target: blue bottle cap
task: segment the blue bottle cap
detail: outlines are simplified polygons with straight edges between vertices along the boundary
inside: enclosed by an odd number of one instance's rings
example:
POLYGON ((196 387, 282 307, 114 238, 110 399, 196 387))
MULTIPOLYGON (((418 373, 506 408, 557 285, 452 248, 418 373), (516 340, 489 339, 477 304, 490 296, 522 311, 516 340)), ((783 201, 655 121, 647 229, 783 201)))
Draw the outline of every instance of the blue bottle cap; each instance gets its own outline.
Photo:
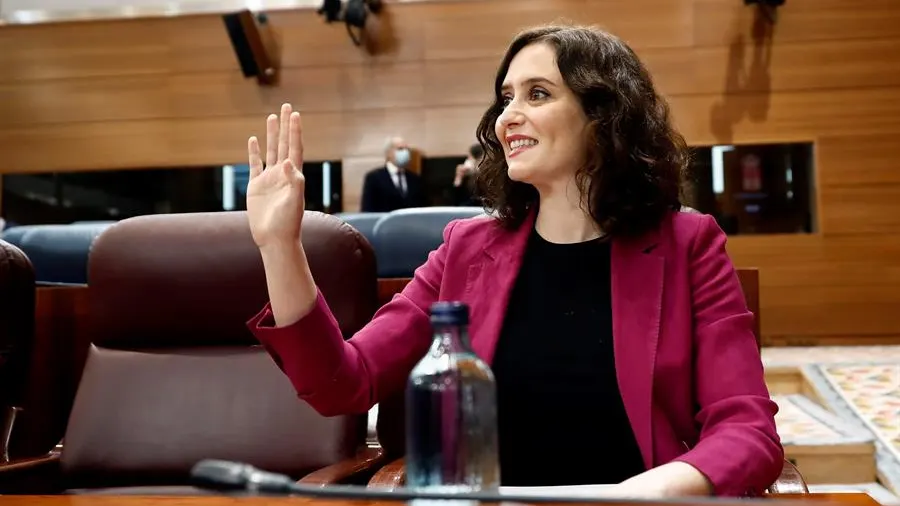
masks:
POLYGON ((467 325, 469 322, 469 308, 465 303, 456 301, 440 301, 433 304, 430 309, 431 321, 433 324, 454 325, 467 325))

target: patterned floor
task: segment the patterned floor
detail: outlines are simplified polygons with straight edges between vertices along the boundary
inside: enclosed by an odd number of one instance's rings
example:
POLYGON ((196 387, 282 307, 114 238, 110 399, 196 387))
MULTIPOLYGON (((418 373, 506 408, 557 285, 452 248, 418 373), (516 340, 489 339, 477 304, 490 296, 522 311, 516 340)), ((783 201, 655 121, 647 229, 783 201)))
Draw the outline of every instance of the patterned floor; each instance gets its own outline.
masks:
MULTIPOLYGON (((881 483, 896 494, 900 494, 900 346, 842 346, 838 347, 764 347, 762 354, 765 367, 796 366, 802 370, 805 377, 825 403, 825 409, 854 430, 863 431, 876 441, 876 461, 881 483)), ((778 403, 786 412, 777 419, 779 431, 787 436, 788 441, 799 440, 805 434, 825 440, 832 436, 831 422, 797 412, 796 406, 783 406, 783 401, 778 403)))
POLYGON ((845 421, 802 395, 784 395, 772 397, 779 406, 779 411, 776 417, 777 429, 783 445, 823 445, 854 444, 873 441, 873 437, 869 432, 845 421))
POLYGON ((820 367, 832 386, 867 424, 868 428, 889 445, 895 456, 900 460, 900 364, 881 364, 877 365, 829 365, 820 367))
POLYGON ((875 437, 877 468, 884 484, 896 493, 900 492, 900 361, 887 363, 882 359, 877 362, 859 363, 828 363, 803 366, 804 375, 825 402, 827 408, 848 423, 866 431, 875 437))

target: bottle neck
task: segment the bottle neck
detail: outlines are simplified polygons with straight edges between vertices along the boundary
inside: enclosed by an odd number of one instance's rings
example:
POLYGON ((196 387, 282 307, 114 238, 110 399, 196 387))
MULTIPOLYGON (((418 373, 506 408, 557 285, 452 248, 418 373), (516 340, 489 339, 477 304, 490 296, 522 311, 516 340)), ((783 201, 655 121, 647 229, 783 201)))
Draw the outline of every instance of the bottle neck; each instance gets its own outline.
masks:
POLYGON ((433 324, 433 348, 442 353, 471 352, 469 340, 468 329, 467 325, 433 324))

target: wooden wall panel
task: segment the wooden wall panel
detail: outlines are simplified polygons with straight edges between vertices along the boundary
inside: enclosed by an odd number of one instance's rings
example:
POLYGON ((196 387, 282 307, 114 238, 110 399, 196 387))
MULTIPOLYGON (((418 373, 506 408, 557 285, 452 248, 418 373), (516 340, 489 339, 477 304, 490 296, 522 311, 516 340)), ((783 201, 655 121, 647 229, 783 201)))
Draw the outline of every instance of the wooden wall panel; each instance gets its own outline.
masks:
POLYGON ((815 141, 818 234, 731 237, 728 248, 738 266, 760 268, 763 336, 768 343, 900 339, 900 320, 895 317, 900 285, 900 57, 900 4, 894 0, 792 0, 779 10, 777 24, 768 34, 755 10, 736 0, 452 0, 391 4, 373 23, 364 49, 352 45, 342 24, 327 24, 312 10, 269 12, 283 67, 280 86, 265 88, 242 76, 219 15, 0 27, 0 172, 31 172, 243 163, 248 135, 264 136, 264 117, 288 100, 302 111, 308 159, 344 159, 345 210, 356 207, 363 174, 379 163, 386 136, 401 135, 425 155, 460 155, 474 139, 475 127, 491 97, 496 64, 512 35, 524 26, 558 20, 597 24, 628 40, 651 70, 660 91, 669 99, 675 122, 691 144, 815 141))
MULTIPOLYGON (((261 140, 265 138, 265 117, 254 116, 215 118, 205 118, 175 122, 159 122, 174 126, 163 137, 172 154, 171 158, 189 160, 185 165, 200 165, 207 164, 202 160, 215 160, 214 164, 242 162, 247 160, 246 142, 249 135, 257 135, 261 140)), ((324 113, 322 114, 308 114, 303 117, 303 136, 308 147, 305 151, 307 159, 325 159, 324 154, 337 150, 344 134, 344 116, 339 113, 324 113)))
POLYGON ((796 344, 815 342, 826 342, 830 339, 885 335, 885 322, 895 321, 900 300, 900 293, 895 286, 863 286, 849 285, 845 286, 803 287, 787 287, 776 290, 768 290, 762 297, 768 299, 762 310, 764 333, 767 319, 773 320, 767 326, 777 325, 777 333, 768 338, 780 341, 782 336, 791 336, 782 342, 796 344), (809 329, 810 323, 814 322, 819 331, 810 336, 809 329))
POLYGON ((821 207, 822 211, 821 222, 822 232, 830 234, 889 234, 900 229, 900 184, 883 184, 870 186, 855 186, 825 187, 820 189, 821 207), (872 213, 872 209, 877 209, 878 213, 872 213))
POLYGON ((423 65, 402 63, 394 65, 384 65, 361 67, 354 67, 342 73, 339 94, 345 98, 345 108, 351 110, 390 109, 399 108, 420 108, 423 104, 425 75, 422 69, 423 65))
POLYGON ((900 85, 900 60, 894 56, 900 52, 900 38, 870 41, 820 41, 787 43, 767 48, 764 44, 756 45, 752 40, 736 41, 726 46, 668 49, 650 49, 637 51, 654 76, 658 86, 670 95, 696 94, 732 94, 756 92, 824 90, 900 85))
POLYGON ((434 151, 449 156, 464 153, 472 143, 476 141, 475 131, 484 112, 484 107, 480 106, 470 107, 458 107, 430 108, 426 110, 425 119, 426 145, 437 147, 434 151))
POLYGON ((201 118, 255 115, 264 118, 269 114, 278 111, 282 102, 289 101, 299 110, 312 113, 339 112, 344 109, 345 98, 342 93, 345 72, 339 66, 304 69, 288 69, 282 74, 280 87, 259 87, 254 80, 248 80, 232 72, 186 73, 173 75, 165 88, 156 92, 169 98, 166 108, 156 113, 157 118, 201 118))
POLYGON ((900 184, 900 167, 896 153, 900 144, 900 133, 860 135, 847 135, 834 137, 822 136, 817 139, 817 174, 819 186, 835 186, 900 184))
POLYGON ((83 77, 122 76, 165 73, 170 67, 169 56, 171 49, 165 36, 167 21, 144 19, 140 20, 70 23, 34 26, 21 26, 9 25, 0 27, 0 69, 0 82, 13 81, 34 81, 83 77))
POLYGON ((166 116, 166 112, 171 109, 171 95, 169 91, 169 80, 163 75, 146 76, 104 77, 85 79, 49 80, 30 83, 27 87, 19 83, 7 83, 0 86, 0 127, 6 128, 44 124, 128 121, 134 119, 152 119, 166 116))
MULTIPOLYGON (((383 158, 386 139, 390 136, 402 136, 414 147, 418 149, 425 144, 426 138, 425 122, 426 110, 419 108, 412 108, 406 109, 394 108, 388 109, 364 110, 345 113, 340 140, 344 146, 343 151, 344 156, 379 156, 383 158)), ((349 185, 361 184, 361 179, 356 182, 350 181, 349 185)), ((333 152, 338 157, 342 156, 340 152, 333 152)), ((344 183, 346 188, 348 183, 345 179, 344 183)))
MULTIPOLYGON (((0 172, 41 172, 51 167, 46 161, 48 151, 56 153, 59 160, 57 170, 91 170, 197 166, 236 163, 243 163, 247 160, 246 144, 248 136, 255 135, 265 138, 265 117, 254 116, 218 117, 177 120, 127 121, 58 124, 15 128, 0 132, 0 152, 17 152, 15 164, 8 160, 0 159, 0 172)), ((303 119, 307 159, 325 159, 342 148, 346 130, 343 125, 344 115, 340 113, 306 114, 303 119)), ((391 123, 373 124, 373 128, 392 127, 391 123)))
MULTIPOLYGON (((353 180, 362 181, 366 173, 384 163, 384 156, 361 156, 344 158, 342 166, 342 176, 353 180)), ((345 188, 343 196, 343 205, 345 210, 350 210, 359 209, 361 198, 361 185, 356 185, 345 188)))
MULTIPOLYGON (((141 73, 130 75, 29 81, 28 87, 14 81, 0 83, 0 128, 22 124, 243 115, 268 113, 289 99, 301 110, 312 112, 430 106, 488 104, 497 63, 495 57, 472 60, 443 60, 409 63, 293 68, 285 69, 278 88, 262 88, 232 71, 176 73, 141 73)), ((813 134, 829 134, 819 130, 818 115, 861 114, 870 120, 869 100, 879 109, 882 97, 900 86, 900 59, 890 55, 900 54, 900 39, 889 39, 867 49, 859 40, 850 44, 814 43, 776 51, 766 78, 728 81, 728 49, 647 50, 641 53, 661 89, 672 98, 673 106, 686 99, 692 114, 679 114, 715 129, 714 119, 697 113, 704 107, 696 102, 714 97, 714 102, 726 104, 731 117, 768 115, 772 109, 794 120, 807 117, 814 120, 813 134), (829 100, 837 87, 843 95, 865 89, 876 94, 862 97, 862 108, 853 108, 854 102, 829 100), (809 55, 830 54, 853 65, 835 67, 809 55), (816 107, 817 117, 797 114, 797 107, 816 107), (772 105, 776 97, 790 102, 772 105), (808 104, 819 99, 823 104, 808 104)), ((880 115, 891 121, 892 108, 880 115)), ((759 126, 775 130, 769 120, 759 126)))
POLYGON ((761 285, 762 331, 769 342, 800 344, 831 341, 852 342, 853 338, 876 337, 889 340, 896 335, 896 311, 900 282, 900 241, 881 235, 862 234, 849 236, 795 235, 759 237, 734 237, 729 240, 728 251, 736 265, 759 268, 761 285))
MULTIPOLYGON (((791 0, 785 9, 779 9, 776 31, 777 42, 895 38, 900 35, 900 12, 894 0, 865 0, 850 2, 843 0, 791 0)), ((738 38, 751 36, 757 19, 752 10, 742 8, 730 0, 693 0, 694 15, 693 32, 694 44, 698 46, 727 45, 738 38)))
MULTIPOLYGON (((891 241, 874 234, 826 237, 819 235, 777 235, 761 237, 733 237, 729 239, 728 250, 734 262, 741 265, 759 267, 762 284, 774 290, 790 287, 857 286, 890 286, 900 283, 900 241, 891 241)), ((763 300, 764 307, 768 300, 763 300)))
POLYGON ((678 127, 689 141, 695 144, 812 141, 823 135, 832 136, 874 134, 886 132, 900 132, 900 101, 896 101, 900 88, 854 88, 846 89, 718 95, 680 95, 668 97, 678 127))
MULTIPOLYGON (((300 110, 310 112, 457 105, 487 104, 491 97, 497 57, 468 60, 440 60, 404 63, 335 66, 287 67, 282 74, 280 86, 272 88, 261 87, 231 70, 199 72, 142 72, 112 76, 30 80, 0 82, 0 128, 23 124, 204 117, 270 113, 288 99, 300 110)), ((724 120, 736 121, 745 116, 759 124, 759 128, 783 136, 782 125, 773 124, 769 117, 773 110, 794 124, 800 121, 812 122, 811 134, 854 133, 858 125, 847 125, 841 121, 821 122, 821 117, 855 113, 867 119, 894 121, 893 109, 880 110, 884 98, 900 84, 900 48, 900 38, 880 41, 871 47, 859 41, 843 44, 824 42, 789 45, 774 53, 764 78, 749 77, 744 65, 729 71, 729 48, 648 49, 639 52, 653 73, 660 89, 670 97, 673 106, 691 109, 678 115, 693 122, 710 123, 715 119, 701 113, 713 106, 725 108, 724 120), (852 64, 838 66, 825 64, 825 55, 852 64), (830 100, 837 92, 844 97, 838 101, 830 100), (838 130, 821 131, 831 123, 838 130), (882 112, 874 118, 872 107, 882 112), (811 108, 798 114, 797 108, 811 108)), ((875 129, 885 128, 883 124, 872 124, 875 129)))

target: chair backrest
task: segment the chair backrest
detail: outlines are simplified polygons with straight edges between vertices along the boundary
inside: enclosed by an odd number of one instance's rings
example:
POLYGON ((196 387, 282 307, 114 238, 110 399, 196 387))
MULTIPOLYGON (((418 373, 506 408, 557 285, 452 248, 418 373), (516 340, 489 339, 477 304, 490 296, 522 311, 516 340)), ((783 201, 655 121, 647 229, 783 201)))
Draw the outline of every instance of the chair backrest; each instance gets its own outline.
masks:
POLYGON ((98 235, 112 224, 108 222, 56 225, 37 225, 12 228, 10 232, 20 229, 25 229, 18 238, 18 245, 33 263, 37 282, 45 284, 86 284, 88 280, 88 258, 92 243, 98 235))
POLYGON ((25 233, 34 228, 34 226, 14 226, 4 229, 0 235, 0 239, 15 246, 19 246, 21 239, 25 233))
POLYGON ((411 277, 416 269, 426 261, 428 254, 439 246, 443 241, 443 233, 445 228, 452 220, 482 215, 486 212, 481 207, 433 207, 404 209, 388 213, 377 222, 374 228, 374 239, 373 243, 378 263, 378 274, 380 278, 403 277, 411 277))
MULTIPOLYGON (((35 280, 33 267, 26 255, 17 247, 0 239, 0 411, 0 417, 4 416, 6 407, 21 405, 33 342, 35 319, 35 280)), ((0 445, 6 443, 0 438, 0 445)))
POLYGON ((356 213, 339 213, 334 215, 353 227, 369 240, 370 243, 374 244, 374 231, 376 223, 383 217, 389 213, 383 212, 360 212, 356 213))
POLYGON ((739 268, 737 273, 746 301, 748 308, 755 316, 754 329, 754 334, 759 348, 762 344, 759 284, 759 271, 755 268, 739 268))
MULTIPOLYGON (((265 277, 258 250, 252 241, 245 212, 145 216, 124 220, 106 230, 95 242, 89 262, 92 342, 66 432, 62 463, 69 487, 187 484, 190 467, 203 457, 237 460, 297 478, 352 455, 365 439, 365 416, 323 417, 297 398, 291 384, 245 326, 267 301, 265 277)), ((361 235, 335 217, 313 212, 306 212, 302 239, 313 274, 346 336, 350 336, 370 320, 376 309, 376 274, 372 248, 361 235)))

